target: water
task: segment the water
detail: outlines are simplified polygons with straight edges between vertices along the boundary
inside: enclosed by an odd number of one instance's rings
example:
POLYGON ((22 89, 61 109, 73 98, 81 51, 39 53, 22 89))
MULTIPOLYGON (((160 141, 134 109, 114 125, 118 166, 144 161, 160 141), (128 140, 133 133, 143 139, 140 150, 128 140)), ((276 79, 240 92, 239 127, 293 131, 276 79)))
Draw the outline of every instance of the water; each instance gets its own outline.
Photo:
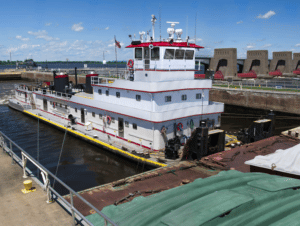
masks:
MULTIPOLYGON (((62 154, 57 176, 69 186, 76 191, 82 190, 107 183, 137 174, 146 170, 146 169, 134 163, 117 156, 116 155, 67 134, 62 154)), ((37 137, 38 121, 19 112, 10 108, 6 105, 0 105, 0 130, 10 138, 33 157, 37 158, 37 137)), ((63 141, 64 133, 50 126, 39 122, 40 148, 40 163, 50 171, 55 173, 63 141)), ((12 89, 14 85, 15 81, 0 83, 0 93, 3 92, 3 88, 12 89)), ((36 168, 32 164, 28 164, 29 169, 36 173, 36 168)))

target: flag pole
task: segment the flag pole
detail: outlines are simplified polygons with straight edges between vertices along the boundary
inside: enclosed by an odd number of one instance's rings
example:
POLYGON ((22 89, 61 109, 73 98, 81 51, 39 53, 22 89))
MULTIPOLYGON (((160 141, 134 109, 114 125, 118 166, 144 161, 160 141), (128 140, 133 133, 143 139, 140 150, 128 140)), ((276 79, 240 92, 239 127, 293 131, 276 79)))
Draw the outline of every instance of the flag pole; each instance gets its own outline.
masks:
POLYGON ((115 35, 114 37, 115 45, 115 49, 116 63, 116 72, 118 77, 118 73, 117 60, 117 49, 116 42, 117 44, 116 37, 115 35))

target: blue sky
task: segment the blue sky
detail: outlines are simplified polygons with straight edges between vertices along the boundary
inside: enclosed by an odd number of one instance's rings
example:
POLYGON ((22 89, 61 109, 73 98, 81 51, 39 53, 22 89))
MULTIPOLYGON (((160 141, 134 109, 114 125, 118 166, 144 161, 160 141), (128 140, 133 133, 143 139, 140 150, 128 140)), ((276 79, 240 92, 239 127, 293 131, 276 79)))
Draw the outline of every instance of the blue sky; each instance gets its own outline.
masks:
MULTIPOLYGON (((118 60, 127 60, 132 57, 132 50, 123 48, 130 43, 129 34, 138 36, 138 31, 146 31, 151 29, 151 13, 159 17, 159 7, 161 11, 161 30, 162 38, 167 38, 167 21, 176 21, 181 23, 174 28, 182 28, 185 39, 187 30, 191 40, 195 35, 195 19, 197 13, 197 23, 196 30, 197 44, 202 45, 206 48, 199 51, 196 55, 212 56, 214 48, 237 48, 239 58, 245 58, 247 50, 265 49, 269 51, 269 58, 272 58, 272 51, 287 51, 300 52, 300 2, 296 0, 250 1, 217 0, 205 1, 188 0, 184 1, 159 1, 155 0, 149 1, 98 1, 94 0, 60 1, 55 0, 49 1, 38 0, 15 1, 11 0, 1 4, 0 13, 0 60, 9 60, 10 51, 13 60, 23 60, 27 58, 32 58, 36 61, 51 60, 103 60, 103 50, 106 60, 115 60, 113 39, 115 34, 122 47, 118 52, 118 60)), ((156 37, 159 37, 159 19, 156 24, 156 37)))

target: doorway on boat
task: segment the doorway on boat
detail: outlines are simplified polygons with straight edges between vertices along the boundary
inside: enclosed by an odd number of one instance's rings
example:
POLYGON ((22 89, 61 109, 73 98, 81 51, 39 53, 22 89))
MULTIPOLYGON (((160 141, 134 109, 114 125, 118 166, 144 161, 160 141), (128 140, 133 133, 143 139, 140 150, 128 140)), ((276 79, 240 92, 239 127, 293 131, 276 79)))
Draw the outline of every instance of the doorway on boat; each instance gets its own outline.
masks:
POLYGON ((144 48, 144 67, 145 69, 149 69, 150 67, 150 49, 148 48, 144 48))
POLYGON ((47 99, 43 99, 43 107, 44 111, 48 111, 47 106, 47 99))
POLYGON ((84 125, 85 121, 85 112, 84 108, 81 108, 81 123, 83 123, 84 125))
POLYGON ((124 125, 123 118, 118 118, 118 125, 119 137, 124 137, 124 125))

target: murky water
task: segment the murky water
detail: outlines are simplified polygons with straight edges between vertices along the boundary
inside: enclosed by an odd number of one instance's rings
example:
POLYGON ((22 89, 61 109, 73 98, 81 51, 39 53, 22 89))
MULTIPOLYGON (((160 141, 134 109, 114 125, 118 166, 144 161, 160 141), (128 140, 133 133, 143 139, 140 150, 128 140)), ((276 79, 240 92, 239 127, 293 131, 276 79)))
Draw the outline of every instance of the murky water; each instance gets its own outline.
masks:
MULTIPOLYGON (((130 162, 109 152, 67 134, 66 137, 57 176, 74 190, 78 191, 107 183, 140 173, 147 170, 136 163, 130 162)), ((37 158, 37 139, 38 121, 19 112, 10 108, 6 105, 0 105, 0 130, 9 137, 32 156, 37 158)), ((39 157, 41 164, 53 173, 55 173, 64 136, 64 133, 50 126, 40 122, 39 125, 39 157)), ((0 83, 0 95, 7 96, 6 89, 11 90, 16 82, 13 81, 0 83)), ((36 172, 36 168, 29 164, 30 169, 36 172)))

